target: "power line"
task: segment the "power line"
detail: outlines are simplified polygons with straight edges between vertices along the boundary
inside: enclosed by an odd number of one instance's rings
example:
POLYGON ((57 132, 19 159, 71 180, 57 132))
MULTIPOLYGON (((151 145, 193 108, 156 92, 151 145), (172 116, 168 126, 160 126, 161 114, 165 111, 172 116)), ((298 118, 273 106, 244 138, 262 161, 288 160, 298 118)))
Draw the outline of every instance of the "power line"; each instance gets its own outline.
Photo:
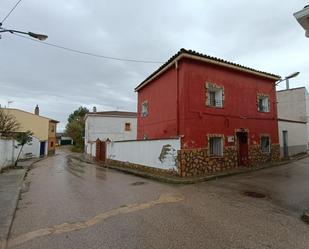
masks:
POLYGON ((21 1, 22 0, 19 0, 10 11, 4 18, 0 24, 2 24, 10 15, 19 4, 21 1))
POLYGON ((82 51, 79 50, 66 47, 51 43, 47 42, 40 41, 35 39, 14 33, 12 33, 16 36, 36 42, 53 47, 64 50, 76 53, 90 56, 107 59, 121 61, 133 62, 138 63, 161 64, 164 62, 160 61, 152 61, 144 60, 130 59, 124 58, 114 57, 103 55, 82 51))

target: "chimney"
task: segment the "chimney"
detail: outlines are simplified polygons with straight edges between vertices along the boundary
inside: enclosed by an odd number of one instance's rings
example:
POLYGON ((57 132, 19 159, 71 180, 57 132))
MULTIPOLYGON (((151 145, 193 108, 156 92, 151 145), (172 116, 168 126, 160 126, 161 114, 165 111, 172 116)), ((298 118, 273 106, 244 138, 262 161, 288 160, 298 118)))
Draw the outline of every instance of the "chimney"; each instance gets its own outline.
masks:
POLYGON ((39 107, 40 106, 36 105, 34 112, 35 115, 39 115, 39 107))
POLYGON ((94 105, 93 109, 93 113, 96 113, 97 111, 97 109, 94 105))

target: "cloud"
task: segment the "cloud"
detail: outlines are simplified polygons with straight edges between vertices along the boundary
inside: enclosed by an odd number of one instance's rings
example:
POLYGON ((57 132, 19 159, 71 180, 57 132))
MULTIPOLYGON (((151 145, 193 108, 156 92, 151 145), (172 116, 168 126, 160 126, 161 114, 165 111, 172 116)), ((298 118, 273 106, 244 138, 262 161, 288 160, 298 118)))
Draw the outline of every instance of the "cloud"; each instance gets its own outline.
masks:
MULTIPOLYGON (((140 0, 128 1, 107 1, 57 0, 51 1, 27 0, 20 4, 3 25, 8 28, 45 33, 49 36, 48 42, 93 53, 111 56, 144 60, 165 61, 182 47, 194 50, 269 72, 284 76, 297 70, 302 73, 290 82, 291 86, 295 87, 307 84, 308 75, 307 70, 307 55, 309 40, 304 37, 304 33, 294 18, 292 14, 305 6, 307 1, 300 0, 282 4, 280 0, 251 2, 243 0, 228 2, 222 0, 216 1, 204 1, 200 0, 190 1, 144 1, 140 0)), ((136 111, 136 94, 133 89, 159 66, 159 64, 143 64, 102 59, 73 53, 44 45, 9 34, 3 34, 0 43, 0 104, 5 105, 8 100, 14 100, 11 106, 32 112, 36 104, 40 105, 42 114, 61 121, 60 127, 63 128, 69 114, 81 105, 91 108, 95 105, 99 110, 113 110, 118 109, 136 111)), ((13 5, 11 0, 2 0, 0 17, 5 16, 13 5)))

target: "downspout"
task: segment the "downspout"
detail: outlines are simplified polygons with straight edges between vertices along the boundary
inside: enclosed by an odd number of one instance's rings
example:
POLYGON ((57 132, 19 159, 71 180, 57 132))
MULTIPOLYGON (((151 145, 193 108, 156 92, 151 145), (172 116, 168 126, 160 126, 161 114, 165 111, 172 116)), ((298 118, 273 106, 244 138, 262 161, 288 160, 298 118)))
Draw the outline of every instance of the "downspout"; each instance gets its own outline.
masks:
POLYGON ((179 75, 178 60, 175 60, 176 79, 176 93, 177 91, 176 98, 176 120, 177 118, 176 123, 176 135, 179 136, 180 136, 179 125, 179 75))

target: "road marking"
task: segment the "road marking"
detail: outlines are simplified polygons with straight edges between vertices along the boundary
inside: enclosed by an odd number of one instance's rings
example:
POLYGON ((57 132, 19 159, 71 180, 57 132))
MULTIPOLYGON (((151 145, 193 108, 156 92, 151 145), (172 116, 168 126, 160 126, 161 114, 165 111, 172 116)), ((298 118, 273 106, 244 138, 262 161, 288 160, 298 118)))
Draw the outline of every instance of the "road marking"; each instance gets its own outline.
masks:
POLYGON ((9 241, 9 246, 15 246, 26 242, 33 239, 44 236, 54 234, 60 234, 73 231, 84 229, 92 226, 104 220, 117 215, 130 213, 150 208, 159 204, 172 203, 178 202, 183 200, 184 196, 179 194, 175 194, 167 193, 168 194, 163 194, 156 200, 151 201, 144 203, 139 203, 131 204, 107 211, 99 214, 86 221, 80 222, 68 223, 64 223, 47 228, 44 228, 27 233, 11 239, 9 241))

